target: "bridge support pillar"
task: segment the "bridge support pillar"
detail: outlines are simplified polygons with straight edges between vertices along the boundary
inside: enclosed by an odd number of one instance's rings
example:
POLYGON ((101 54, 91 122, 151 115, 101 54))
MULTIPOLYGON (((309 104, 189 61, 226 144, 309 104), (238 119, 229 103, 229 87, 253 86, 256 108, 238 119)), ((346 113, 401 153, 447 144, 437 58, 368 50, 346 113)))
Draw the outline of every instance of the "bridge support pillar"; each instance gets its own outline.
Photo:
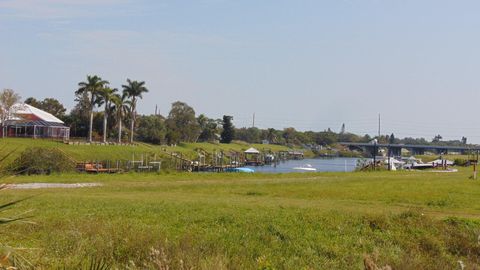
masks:
POLYGON ((411 155, 415 156, 413 155, 424 155, 425 153, 425 149, 421 148, 410 148, 409 150, 411 154, 411 155))
POLYGON ((448 149, 443 149, 439 148, 435 150, 436 154, 440 155, 444 154, 448 154, 448 149))
POLYGON ((373 145, 371 146, 369 146, 365 147, 365 152, 369 154, 371 158, 372 157, 377 156, 378 154, 378 147, 377 147, 373 145))
POLYGON ((401 148, 397 147, 388 147, 388 155, 393 157, 397 157, 401 156, 401 148))

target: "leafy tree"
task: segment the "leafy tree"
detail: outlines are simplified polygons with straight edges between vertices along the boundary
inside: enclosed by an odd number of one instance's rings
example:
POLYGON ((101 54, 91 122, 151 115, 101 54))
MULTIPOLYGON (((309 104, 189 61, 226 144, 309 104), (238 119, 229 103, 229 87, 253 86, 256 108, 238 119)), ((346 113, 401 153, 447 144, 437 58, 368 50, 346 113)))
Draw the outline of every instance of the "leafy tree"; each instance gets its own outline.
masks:
POLYGON ((70 127, 70 133, 71 137, 87 137, 89 132, 88 125, 90 112, 89 108, 90 100, 88 93, 86 91, 80 95, 76 95, 75 101, 77 102, 74 107, 69 114, 64 117, 64 123, 70 127))
POLYGON ((266 134, 265 139, 269 141, 269 143, 277 143, 277 139, 276 130, 273 128, 269 128, 266 130, 266 134))
POLYGON ((198 140, 204 142, 210 142, 215 141, 218 127, 217 121, 213 119, 211 119, 207 117, 203 114, 202 114, 198 116, 197 121, 199 125, 200 130, 200 134, 198 140))
POLYGON ((366 143, 371 141, 372 139, 370 135, 366 134, 360 139, 360 142, 366 143))
POLYGON ((296 130, 292 127, 288 127, 290 128, 285 128, 283 131, 282 137, 285 139, 287 144, 291 144, 295 143, 296 137, 296 130))
POLYGON ((86 95, 89 101, 88 106, 89 111, 90 115, 89 128, 89 134, 88 138, 89 142, 92 142, 93 124, 93 117, 94 119, 93 111, 96 105, 98 105, 101 99, 100 94, 104 87, 109 84, 109 82, 101 79, 100 77, 96 75, 92 76, 88 75, 86 81, 78 83, 79 89, 74 93, 78 96, 86 95))
POLYGON ((175 131, 179 135, 178 138, 179 141, 190 142, 196 142, 200 134, 200 127, 195 117, 195 113, 194 109, 187 104, 183 102, 178 101, 173 103, 172 102, 172 107, 169 113, 167 121, 167 125, 170 130, 175 131))
POLYGON ((346 132, 342 134, 338 134, 338 142, 358 142, 362 141, 363 138, 362 138, 355 134, 346 132))
POLYGON ((394 134, 392 133, 389 138, 389 144, 395 144, 396 143, 396 139, 394 134))
POLYGON ((4 90, 0 92, 0 119, 2 123, 3 129, 2 136, 5 137, 6 130, 6 126, 5 124, 8 119, 9 119, 10 115, 11 109, 21 98, 20 96, 11 89, 4 89, 4 90))
POLYGON ((34 107, 39 108, 41 107, 41 101, 39 101, 33 97, 31 97, 27 98, 24 102, 26 104, 30 105, 34 107))
POLYGON ((249 128, 244 128, 236 129, 235 132, 235 139, 238 140, 245 141, 249 143, 259 143, 261 140, 261 130, 255 127, 251 127, 249 128))
POLYGON ((143 81, 132 81, 129 79, 127 79, 127 83, 126 85, 122 85, 123 91, 123 93, 130 99, 131 127, 131 131, 130 142, 133 143, 134 139, 134 131, 136 116, 136 112, 137 100, 143 98, 143 94, 148 92, 149 91, 145 86, 145 82, 143 81))
POLYGON ((177 144, 180 140, 180 133, 178 131, 170 129, 167 129, 166 139, 168 144, 170 145, 177 144))
POLYGON ((326 130, 328 131, 325 131, 317 133, 315 140, 318 145, 331 145, 337 142, 337 135, 333 132, 330 130, 326 130))
POLYGON ((59 118, 63 118, 65 117, 66 109, 63 104, 59 103, 61 102, 54 98, 46 98, 42 101, 40 101, 32 97, 28 97, 24 102, 24 103, 32 106, 47 112, 59 118))
POLYGON ((296 144, 307 144, 311 142, 310 137, 312 131, 303 132, 295 131, 294 135, 294 139, 293 143, 296 144))
POLYGON ((461 140, 462 144, 465 145, 467 144, 467 137, 465 137, 463 136, 461 140))
POLYGON ((432 140, 433 143, 437 143, 441 141, 443 138, 440 134, 439 134, 435 136, 432 140))
POLYGON ((139 140, 150 143, 157 144, 161 144, 165 142, 166 132, 165 122, 162 116, 158 115, 151 115, 147 116, 141 116, 138 118, 138 122, 137 135, 139 140))
MULTIPOLYGON (((57 99, 53 98, 45 98, 44 100, 40 102, 40 106, 39 108, 59 118, 63 118, 65 116, 66 110, 66 109, 57 99)), ((33 105, 32 105, 32 106, 36 107, 33 105)))
POLYGON ((378 143, 387 144, 390 140, 390 136, 388 135, 382 135, 378 138, 376 139, 378 139, 378 143))
POLYGON ((232 116, 223 115, 223 130, 221 134, 221 143, 231 143, 235 136, 235 130, 232 122, 233 118, 232 116))
POLYGON ((427 145, 430 143, 424 138, 417 138, 407 137, 400 140, 400 143, 414 145, 427 145))

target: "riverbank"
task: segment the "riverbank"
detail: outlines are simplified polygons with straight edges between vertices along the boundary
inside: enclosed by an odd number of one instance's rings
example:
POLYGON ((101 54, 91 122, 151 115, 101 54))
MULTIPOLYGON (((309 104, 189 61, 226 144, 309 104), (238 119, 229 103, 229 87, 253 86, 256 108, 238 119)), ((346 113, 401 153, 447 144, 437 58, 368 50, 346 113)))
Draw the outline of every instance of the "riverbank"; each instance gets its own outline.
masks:
MULTIPOLYGON (((62 142, 45 139, 11 138, 4 138, 0 140, 0 153, 0 166, 6 166, 14 160, 26 149, 30 147, 53 148, 58 149, 77 162, 94 161, 115 161, 119 160, 126 161, 134 159, 139 160, 144 156, 155 157, 159 159, 169 160, 171 157, 166 153, 177 153, 188 159, 197 160, 199 151, 212 155, 215 151, 219 152, 223 151, 226 153, 233 151, 241 152, 253 147, 262 152, 276 152, 293 150, 285 146, 266 144, 248 144, 243 142, 237 141, 230 144, 202 143, 184 143, 174 146, 167 146, 138 143, 134 145, 70 145, 62 142)), ((312 152, 306 151, 306 157, 313 157, 312 152)))
POLYGON ((73 267, 81 261, 101 258, 120 269, 130 265, 153 265, 152 260, 158 260, 172 269, 193 267, 197 269, 256 269, 269 266, 276 269, 362 269, 364 254, 372 255, 378 265, 389 265, 396 269, 454 269, 459 259, 471 268, 480 266, 477 255, 477 237, 479 232, 480 184, 469 179, 470 171, 462 168, 459 173, 451 174, 412 172, 327 173, 285 174, 153 174, 24 176, 5 179, 8 183, 101 183, 98 187, 67 189, 1 190, 0 203, 33 196, 1 215, 13 215, 33 210, 31 220, 36 224, 14 223, 2 228, 2 242, 21 248, 18 252, 38 267, 48 269, 62 266, 73 267))

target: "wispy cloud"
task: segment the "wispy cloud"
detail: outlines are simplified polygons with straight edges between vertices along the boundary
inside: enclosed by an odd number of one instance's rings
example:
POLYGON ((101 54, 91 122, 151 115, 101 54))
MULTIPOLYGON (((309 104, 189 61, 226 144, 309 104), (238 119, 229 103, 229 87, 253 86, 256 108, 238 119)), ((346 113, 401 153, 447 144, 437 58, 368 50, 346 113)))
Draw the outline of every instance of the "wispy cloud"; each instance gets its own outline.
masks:
MULTIPOLYGON (((42 19, 61 20, 72 19, 82 17, 93 17, 108 14, 112 7, 126 7, 132 0, 0 0, 0 17, 27 19, 42 19)), ((132 9, 123 9, 123 12, 130 12, 132 9)), ((114 9, 116 13, 121 15, 118 9, 114 9)))

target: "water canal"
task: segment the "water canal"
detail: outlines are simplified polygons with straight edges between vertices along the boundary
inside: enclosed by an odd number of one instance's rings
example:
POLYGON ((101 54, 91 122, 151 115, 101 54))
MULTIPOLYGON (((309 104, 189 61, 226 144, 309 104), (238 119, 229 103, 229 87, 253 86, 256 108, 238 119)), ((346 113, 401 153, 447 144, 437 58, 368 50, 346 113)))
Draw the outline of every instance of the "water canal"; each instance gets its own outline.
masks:
POLYGON ((281 162, 275 166, 276 165, 268 165, 256 167, 247 167, 252 169, 256 172, 267 173, 278 173, 301 172, 311 172, 314 170, 309 170, 306 168, 312 168, 316 169, 316 172, 349 172, 354 171, 357 163, 357 158, 317 158, 313 159, 291 160, 281 162))

